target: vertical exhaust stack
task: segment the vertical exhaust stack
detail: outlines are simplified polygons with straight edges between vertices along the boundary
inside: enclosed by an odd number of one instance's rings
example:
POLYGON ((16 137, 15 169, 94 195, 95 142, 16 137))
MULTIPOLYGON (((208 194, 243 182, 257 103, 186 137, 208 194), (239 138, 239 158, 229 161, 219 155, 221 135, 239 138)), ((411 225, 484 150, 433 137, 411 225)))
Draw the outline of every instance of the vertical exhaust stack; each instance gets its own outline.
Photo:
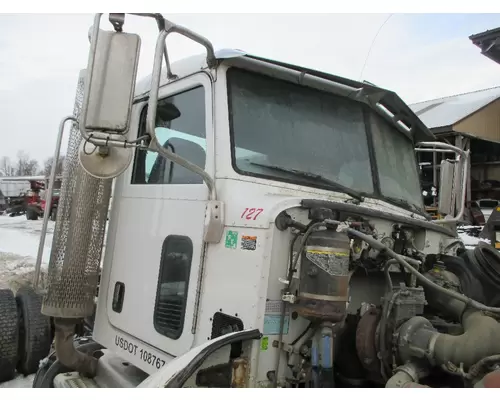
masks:
POLYGON ((56 355, 60 363, 69 369, 90 377, 96 376, 97 359, 76 350, 73 342, 76 326, 79 321, 93 313, 113 179, 124 171, 132 161, 134 143, 127 142, 140 48, 140 36, 123 32, 124 14, 110 14, 109 19, 115 31, 99 30, 101 14, 96 14, 91 32, 89 58, 87 68, 80 73, 73 113, 79 124, 73 124, 68 145, 54 236, 48 271, 48 288, 42 304, 42 313, 54 318, 56 355))
MULTIPOLYGON (((65 162, 57 218, 48 270, 48 287, 42 306, 42 314, 56 318, 78 319, 92 315, 93 311, 108 211, 112 181, 99 179, 91 176, 84 171, 79 162, 79 150, 83 137, 75 123, 71 130, 65 162)), ((82 105, 85 77, 85 70, 80 73, 73 115, 79 120, 82 105)))

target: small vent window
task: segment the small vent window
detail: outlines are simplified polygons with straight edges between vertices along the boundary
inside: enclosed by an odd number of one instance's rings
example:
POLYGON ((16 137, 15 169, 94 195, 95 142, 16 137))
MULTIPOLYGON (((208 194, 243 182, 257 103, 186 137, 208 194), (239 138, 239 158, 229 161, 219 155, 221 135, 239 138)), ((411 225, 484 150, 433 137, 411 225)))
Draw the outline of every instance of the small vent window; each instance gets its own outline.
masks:
POLYGON ((192 242, 189 237, 183 236, 171 235, 166 238, 163 245, 160 266, 159 278, 154 313, 154 324, 156 331, 163 335, 172 339, 178 339, 181 335, 183 330, 190 272, 193 248, 192 242))

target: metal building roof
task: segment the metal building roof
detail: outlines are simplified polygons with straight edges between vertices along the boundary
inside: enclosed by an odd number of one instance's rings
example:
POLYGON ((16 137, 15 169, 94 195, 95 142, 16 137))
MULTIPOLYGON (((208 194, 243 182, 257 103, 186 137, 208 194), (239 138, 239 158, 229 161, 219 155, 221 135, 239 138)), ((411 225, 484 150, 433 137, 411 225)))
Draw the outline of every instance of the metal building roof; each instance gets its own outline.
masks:
POLYGON ((492 87, 494 88, 486 89, 447 97, 416 103, 409 106, 412 110, 422 121, 428 128, 432 129, 452 126, 470 115, 494 101, 500 98, 500 87, 492 87))
POLYGON ((476 46, 481 49, 481 53, 495 62, 500 64, 500 28, 496 28, 477 34, 469 36, 469 38, 472 42, 476 46))

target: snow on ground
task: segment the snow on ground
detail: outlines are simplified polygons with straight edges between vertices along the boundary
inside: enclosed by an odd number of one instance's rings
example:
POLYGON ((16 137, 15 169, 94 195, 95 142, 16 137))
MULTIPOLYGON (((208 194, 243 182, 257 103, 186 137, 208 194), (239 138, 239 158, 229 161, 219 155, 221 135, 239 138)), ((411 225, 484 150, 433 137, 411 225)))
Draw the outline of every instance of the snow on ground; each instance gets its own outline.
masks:
MULTIPOLYGON (((15 291, 22 284, 30 284, 33 277, 34 267, 36 260, 42 224, 42 220, 34 221, 28 221, 25 216, 12 217, 0 215, 0 288, 12 287, 15 291)), ((50 221, 48 227, 42 260, 42 270, 41 283, 43 286, 47 264, 49 259, 54 227, 54 222, 50 221)))
POLYGON ((466 233, 459 232, 458 235, 463 242, 467 249, 468 248, 473 248, 482 241, 489 242, 488 240, 482 239, 477 237, 471 236, 466 233))
POLYGON ((33 380, 35 375, 34 374, 26 376, 20 375, 19 375, 15 378, 14 379, 0 384, 0 389, 24 388, 32 388, 33 380))
POLYGON ((472 249, 476 246, 481 242, 485 242, 491 245, 490 240, 477 237, 470 234, 469 233, 475 230, 480 231, 482 230, 482 227, 472 226, 462 226, 457 229, 458 231, 458 235, 463 242, 467 249, 472 249))

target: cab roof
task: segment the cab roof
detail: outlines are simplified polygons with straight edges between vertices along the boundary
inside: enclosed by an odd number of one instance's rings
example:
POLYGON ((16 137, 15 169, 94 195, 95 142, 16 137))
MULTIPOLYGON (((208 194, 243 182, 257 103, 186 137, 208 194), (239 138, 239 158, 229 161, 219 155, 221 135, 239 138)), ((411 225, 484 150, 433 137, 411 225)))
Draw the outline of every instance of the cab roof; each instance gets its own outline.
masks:
MULTIPOLYGON (((352 100, 358 101, 366 104, 405 134, 412 136, 415 142, 436 140, 436 138, 414 112, 410 108, 395 92, 381 88, 370 83, 356 81, 335 75, 312 69, 252 55, 237 49, 222 49, 215 52, 215 56, 219 65, 234 58, 241 62, 257 62, 263 66, 276 67, 322 79, 352 89, 354 94, 349 96, 352 100)), ((179 78, 183 78, 208 68, 205 54, 199 54, 171 63, 171 71, 179 78)), ((151 84, 151 74, 136 83, 135 98, 146 98, 151 84)), ((160 81, 160 87, 167 84, 172 80, 168 78, 166 68, 163 68, 160 81)))

